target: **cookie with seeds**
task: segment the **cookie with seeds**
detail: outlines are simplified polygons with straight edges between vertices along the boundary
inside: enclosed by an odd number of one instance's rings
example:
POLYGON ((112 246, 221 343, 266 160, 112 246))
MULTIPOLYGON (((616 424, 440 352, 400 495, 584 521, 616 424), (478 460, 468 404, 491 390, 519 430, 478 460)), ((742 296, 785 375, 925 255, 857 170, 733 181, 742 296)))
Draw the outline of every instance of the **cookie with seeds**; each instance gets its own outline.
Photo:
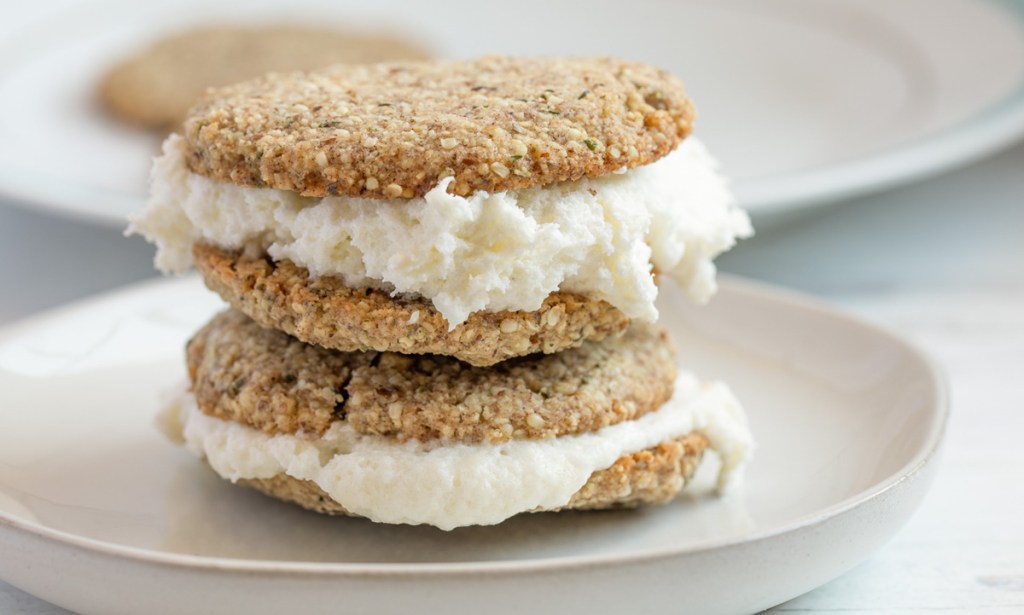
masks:
POLYGON ((475 312, 453 330, 431 302, 415 296, 394 297, 379 289, 351 289, 337 276, 311 277, 308 271, 286 260, 275 262, 268 258, 247 256, 241 251, 230 251, 199 242, 193 248, 194 262, 208 287, 218 293, 225 301, 266 327, 280 330, 310 344, 343 351, 372 350, 404 353, 448 355, 475 366, 489 366, 513 357, 539 353, 550 354, 578 346, 587 340, 596 341, 624 332, 630 319, 608 303, 572 293, 558 292, 549 295, 537 311, 475 312))
POLYGON ((426 59, 432 55, 414 41, 392 34, 335 30, 313 27, 275 25, 259 27, 216 26, 199 28, 175 34, 157 41, 137 54, 120 62, 109 70, 99 84, 100 101, 119 118, 139 125, 157 129, 178 126, 185 118, 189 107, 197 101, 208 87, 224 86, 274 71, 310 70, 338 63, 361 63, 405 59, 426 59))
POLYGON ((497 444, 515 439, 546 439, 589 432, 638 418, 661 407, 671 397, 677 371, 674 349, 666 333, 655 325, 634 324, 623 336, 586 344, 557 354, 523 357, 486 368, 474 367, 446 356, 413 356, 387 352, 340 352, 309 345, 276 330, 264 328, 238 311, 229 310, 217 316, 192 338, 187 347, 187 365, 193 392, 201 412, 271 434, 300 432, 321 437, 335 421, 345 420, 356 433, 389 437, 399 442, 439 440, 497 444))
POLYGON ((190 171, 204 176, 237 184, 289 190, 310 197, 341 195, 368 198, 411 198, 424 195, 446 177, 453 178, 448 190, 462 196, 480 191, 499 192, 594 177, 651 163, 673 150, 690 132, 695 112, 680 82, 666 71, 647 65, 610 58, 514 58, 491 56, 475 60, 343 66, 309 73, 277 74, 211 92, 190 114, 185 126, 190 171))

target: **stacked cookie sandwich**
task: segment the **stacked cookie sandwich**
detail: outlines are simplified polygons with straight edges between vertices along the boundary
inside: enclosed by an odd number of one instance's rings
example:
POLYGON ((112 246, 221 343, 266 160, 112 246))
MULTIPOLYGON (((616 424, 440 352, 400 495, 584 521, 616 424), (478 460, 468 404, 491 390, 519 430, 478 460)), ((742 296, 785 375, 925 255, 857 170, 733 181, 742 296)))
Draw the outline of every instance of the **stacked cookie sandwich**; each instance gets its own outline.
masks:
POLYGON ((151 200, 129 229, 157 243, 157 267, 179 273, 192 266, 232 306, 197 333, 186 348, 190 387, 165 415, 169 429, 221 476, 321 512, 356 515, 387 523, 431 524, 444 529, 499 522, 520 512, 664 503, 676 495, 711 449, 724 484, 738 475, 753 445, 742 410, 724 384, 703 384, 677 367, 674 346, 656 322, 657 282, 672 280, 700 303, 715 291, 713 258, 751 230, 702 145, 690 137, 693 109, 677 79, 653 67, 611 59, 522 59, 489 57, 473 61, 340 66, 319 72, 272 75, 208 93, 154 164, 151 200))

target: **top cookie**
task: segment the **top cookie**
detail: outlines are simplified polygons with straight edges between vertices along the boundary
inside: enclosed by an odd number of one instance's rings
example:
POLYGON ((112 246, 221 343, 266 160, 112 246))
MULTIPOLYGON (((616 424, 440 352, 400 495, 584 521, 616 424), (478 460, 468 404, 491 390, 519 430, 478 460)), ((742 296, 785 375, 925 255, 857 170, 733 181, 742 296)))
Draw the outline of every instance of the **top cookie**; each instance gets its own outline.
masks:
POLYGON ((268 72, 312 69, 340 62, 359 63, 404 59, 426 59, 431 55, 417 45, 392 35, 368 34, 296 26, 250 27, 207 27, 181 33, 159 41, 149 48, 113 67, 100 84, 100 97, 110 109, 125 120, 151 127, 166 127, 181 124, 190 106, 211 86, 221 86, 252 78, 268 72))
POLYGON ((185 125, 190 170, 211 178, 299 192, 306 196, 342 195, 375 198, 411 198, 424 195, 445 177, 455 176, 448 190, 461 196, 480 191, 495 192, 574 180, 647 164, 670 152, 690 133, 694 112, 680 82, 665 71, 649 66, 610 58, 546 59, 487 57, 473 61, 392 63, 360 66, 338 66, 311 73, 275 74, 210 92, 190 113, 185 125))

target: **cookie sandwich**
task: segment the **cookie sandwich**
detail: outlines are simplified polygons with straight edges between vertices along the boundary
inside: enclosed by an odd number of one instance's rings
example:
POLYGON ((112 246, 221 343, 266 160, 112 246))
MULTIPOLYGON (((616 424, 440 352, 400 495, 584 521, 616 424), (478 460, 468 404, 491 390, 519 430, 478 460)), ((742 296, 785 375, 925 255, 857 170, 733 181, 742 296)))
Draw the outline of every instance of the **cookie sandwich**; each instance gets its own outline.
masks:
POLYGON ((690 136, 694 109, 677 79, 654 67, 612 59, 531 59, 488 57, 470 61, 341 66, 305 73, 271 75, 211 92, 190 112, 182 134, 170 137, 154 166, 150 202, 129 228, 157 244, 156 266, 169 273, 195 269, 232 308, 212 320, 188 344, 189 389, 165 416, 168 429, 224 477, 321 512, 350 514, 390 523, 426 523, 443 528, 494 523, 526 511, 632 506, 665 502, 675 496, 709 450, 718 460, 722 484, 737 478, 753 445, 741 408, 724 384, 699 384, 692 374, 678 371, 673 344, 656 323, 658 283, 676 283, 697 303, 715 292, 714 257, 752 230, 703 146, 690 136))

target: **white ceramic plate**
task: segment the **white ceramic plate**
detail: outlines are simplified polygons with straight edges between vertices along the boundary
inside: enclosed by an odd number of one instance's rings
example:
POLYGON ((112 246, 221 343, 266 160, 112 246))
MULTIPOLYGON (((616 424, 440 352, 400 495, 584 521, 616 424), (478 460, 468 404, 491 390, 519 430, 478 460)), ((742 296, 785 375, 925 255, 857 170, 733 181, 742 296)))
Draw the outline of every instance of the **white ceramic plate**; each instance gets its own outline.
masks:
POLYGON ((810 206, 909 180, 975 159, 1012 141, 1024 131, 1024 11, 1020 4, 993 0, 905 0, 897 2, 782 0, 768 4, 754 0, 703 1, 633 0, 626 10, 620 0, 522 0, 499 10, 492 3, 463 0, 294 1, 283 4, 275 0, 208 0, 165 3, 124 0, 46 0, 9 6, 0 25, 0 194, 30 205, 115 226, 143 202, 148 161, 157 150, 157 138, 123 127, 106 117, 93 101, 95 82, 113 61, 158 35, 196 22, 316 18, 409 31, 447 57, 467 57, 489 52, 548 54, 612 54, 661 64, 684 78, 701 111, 698 132, 723 162, 743 202, 762 224, 810 206))
POLYGON ((557 612, 679 612, 754 612, 806 592, 853 567, 894 534, 915 509, 932 480, 947 411, 943 387, 927 360, 894 336, 805 299, 730 280, 709 308, 688 307, 671 293, 662 302, 663 319, 681 345, 684 364, 707 378, 724 378, 744 401, 760 445, 743 491, 727 498, 682 499, 664 507, 636 511, 526 515, 497 526, 442 532, 433 528, 380 526, 362 520, 320 517, 222 481, 185 451, 163 440, 152 425, 159 393, 183 379, 182 345, 219 304, 194 278, 145 285, 43 316, 0 334, 0 554, 0 578, 59 605, 87 614, 206 612, 285 613, 301 602, 303 612, 407 612, 488 613, 557 612))

